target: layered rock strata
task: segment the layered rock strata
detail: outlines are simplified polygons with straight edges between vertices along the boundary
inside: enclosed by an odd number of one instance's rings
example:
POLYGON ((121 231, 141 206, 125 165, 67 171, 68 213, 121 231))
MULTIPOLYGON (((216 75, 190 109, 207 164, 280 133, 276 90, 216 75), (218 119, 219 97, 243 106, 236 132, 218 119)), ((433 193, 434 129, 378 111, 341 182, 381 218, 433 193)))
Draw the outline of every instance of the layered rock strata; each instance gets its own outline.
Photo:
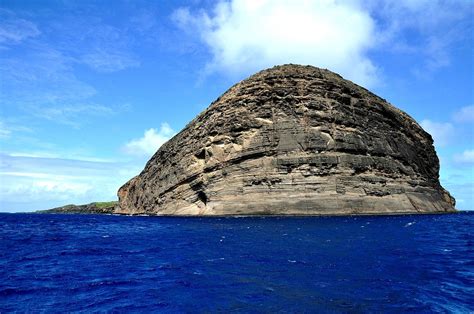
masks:
POLYGON ((439 182, 439 162, 433 146, 433 139, 414 119, 376 95, 330 71, 310 66, 284 65, 262 71, 233 86, 156 152, 141 173, 118 190, 119 202, 115 212, 129 214, 186 215, 312 215, 453 212, 455 201, 439 182))

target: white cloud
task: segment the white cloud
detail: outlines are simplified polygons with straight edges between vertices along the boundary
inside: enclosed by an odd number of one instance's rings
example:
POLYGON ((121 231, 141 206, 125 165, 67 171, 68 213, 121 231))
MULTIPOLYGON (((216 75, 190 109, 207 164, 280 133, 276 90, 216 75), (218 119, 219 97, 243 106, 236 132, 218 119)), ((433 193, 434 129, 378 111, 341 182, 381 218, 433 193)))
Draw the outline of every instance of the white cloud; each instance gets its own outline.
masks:
POLYGON ((10 138, 11 131, 1 120, 0 123, 0 139, 10 138))
POLYGON ((277 0, 273 1, 235 0, 231 2, 220 1, 215 7, 212 13, 201 11, 196 14, 183 7, 174 13, 173 18, 181 27, 189 30, 196 29, 213 54, 212 61, 207 65, 208 71, 222 71, 236 75, 247 74, 278 64, 289 63, 310 64, 331 69, 365 86, 372 86, 376 80, 376 68, 366 55, 366 51, 374 44, 374 22, 368 13, 352 2, 326 1, 297 1, 277 0))
POLYGON ((188 32, 196 35, 209 48, 212 58, 207 64, 205 73, 218 71, 240 77, 277 64, 290 63, 309 64, 330 69, 368 88, 378 83, 378 74, 384 69, 379 69, 370 58, 369 52, 380 50, 391 53, 396 52, 415 54, 422 60, 412 70, 417 76, 426 77, 436 70, 450 64, 450 49, 462 36, 470 12, 473 8, 472 1, 408 0, 350 0, 346 1, 330 0, 309 1, 299 0, 221 0, 210 10, 191 10, 185 7, 176 10, 172 16, 175 23, 188 32))
POLYGON ((450 123, 444 123, 434 122, 430 120, 426 119, 421 122, 421 126, 422 126, 424 130, 431 134, 434 140, 434 145, 441 147, 445 146, 449 144, 454 134, 454 126, 450 123))
POLYGON ((175 132, 173 130, 167 123, 162 123, 159 132, 156 128, 151 128, 145 131, 142 138, 132 140, 124 145, 123 150, 125 153, 141 157, 150 157, 166 142, 173 136, 175 132))
POLYGON ((467 106, 463 107, 453 115, 453 119, 457 122, 463 123, 461 122, 474 122, 474 105, 470 105, 472 106, 467 106))
POLYGON ((461 154, 455 155, 453 160, 459 163, 474 164, 474 150, 466 150, 461 154))

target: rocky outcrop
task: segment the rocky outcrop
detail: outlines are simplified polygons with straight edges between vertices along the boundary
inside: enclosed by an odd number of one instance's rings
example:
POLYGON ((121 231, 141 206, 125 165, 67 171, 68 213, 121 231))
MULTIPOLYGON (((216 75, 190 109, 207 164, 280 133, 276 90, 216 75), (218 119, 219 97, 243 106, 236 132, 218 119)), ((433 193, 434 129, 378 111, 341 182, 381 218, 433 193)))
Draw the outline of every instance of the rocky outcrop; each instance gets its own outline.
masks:
POLYGON ((113 214, 116 206, 118 202, 95 202, 90 204, 80 205, 76 205, 72 204, 50 209, 37 211, 36 213, 45 214, 113 214))
POLYGON ((158 150, 140 174, 125 184, 118 192, 119 202, 116 212, 130 214, 181 215, 251 215, 255 214, 304 215, 454 212, 454 199, 441 186, 438 179, 439 165, 431 136, 413 119, 378 96, 330 71, 309 66, 283 65, 262 71, 232 87, 158 150))

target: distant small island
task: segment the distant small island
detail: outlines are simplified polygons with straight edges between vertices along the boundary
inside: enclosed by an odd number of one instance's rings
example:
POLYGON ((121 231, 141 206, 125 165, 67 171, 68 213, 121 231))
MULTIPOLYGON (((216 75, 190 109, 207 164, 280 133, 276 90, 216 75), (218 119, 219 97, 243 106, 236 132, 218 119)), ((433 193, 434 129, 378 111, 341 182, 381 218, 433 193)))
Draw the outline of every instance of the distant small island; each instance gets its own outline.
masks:
POLYGON ((43 214, 113 214, 116 206, 118 202, 116 201, 112 201, 108 202, 95 202, 83 205, 79 205, 71 204, 51 209, 43 210, 36 211, 36 213, 43 214))

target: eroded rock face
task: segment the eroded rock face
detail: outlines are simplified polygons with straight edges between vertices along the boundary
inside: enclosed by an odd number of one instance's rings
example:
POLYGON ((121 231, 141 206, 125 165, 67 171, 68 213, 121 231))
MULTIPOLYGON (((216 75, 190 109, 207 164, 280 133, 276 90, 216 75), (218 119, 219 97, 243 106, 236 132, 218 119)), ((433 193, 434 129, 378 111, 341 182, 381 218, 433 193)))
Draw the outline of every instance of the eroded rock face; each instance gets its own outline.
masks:
POLYGON ((157 151, 140 174, 124 185, 118 192, 119 200, 118 213, 169 215, 204 215, 293 214, 304 215, 439 212, 454 211, 454 199, 441 186, 438 179, 439 165, 431 137, 409 116, 367 90, 329 71, 310 66, 284 65, 262 71, 232 87, 157 151))

